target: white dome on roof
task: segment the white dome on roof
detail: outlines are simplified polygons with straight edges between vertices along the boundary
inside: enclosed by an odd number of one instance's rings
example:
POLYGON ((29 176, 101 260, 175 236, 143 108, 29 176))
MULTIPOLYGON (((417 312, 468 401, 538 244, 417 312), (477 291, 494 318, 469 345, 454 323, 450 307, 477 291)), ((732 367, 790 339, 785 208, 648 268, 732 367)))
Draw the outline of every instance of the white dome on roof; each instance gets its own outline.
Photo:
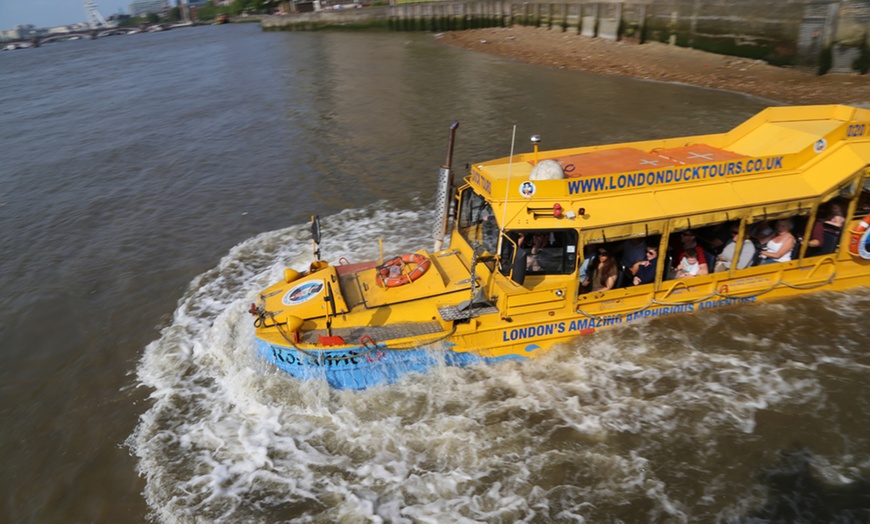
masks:
POLYGON ((563 170, 559 162, 552 160, 541 160, 532 170, 530 176, 530 180, 557 180, 565 178, 563 170))

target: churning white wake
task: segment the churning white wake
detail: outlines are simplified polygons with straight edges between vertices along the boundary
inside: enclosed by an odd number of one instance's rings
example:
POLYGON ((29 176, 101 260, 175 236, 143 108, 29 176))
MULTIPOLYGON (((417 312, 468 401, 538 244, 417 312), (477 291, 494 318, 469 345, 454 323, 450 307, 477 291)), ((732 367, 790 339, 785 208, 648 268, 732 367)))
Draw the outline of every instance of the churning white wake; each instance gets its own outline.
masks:
MULTIPOLYGON (((146 349, 137 370, 139 384, 152 390, 151 404, 128 443, 146 480, 145 495, 154 519, 163 522, 551 522, 685 521, 738 518, 763 504, 768 491, 757 475, 760 464, 738 458, 745 453, 763 454, 768 445, 757 445, 768 413, 801 412, 824 421, 827 398, 818 367, 853 365, 856 350, 847 338, 837 351, 821 350, 765 327, 768 320, 780 322, 789 309, 780 305, 748 307, 686 317, 659 319, 581 338, 535 361, 466 368, 441 368, 388 385, 360 392, 333 391, 318 381, 300 382, 254 358, 252 317, 246 311, 260 289, 281 278, 284 267, 305 268, 313 258, 308 224, 262 234, 235 247, 216 267, 193 280, 168 326, 146 349)), ((383 232, 386 256, 430 247, 428 212, 382 211, 371 208, 323 218, 323 258, 334 261, 343 256, 354 262, 378 257, 376 231, 383 232)), ((828 462, 830 474, 851 478, 848 467, 865 467, 834 456, 828 462)), ((852 298, 865 308, 869 300, 866 294, 852 298)))

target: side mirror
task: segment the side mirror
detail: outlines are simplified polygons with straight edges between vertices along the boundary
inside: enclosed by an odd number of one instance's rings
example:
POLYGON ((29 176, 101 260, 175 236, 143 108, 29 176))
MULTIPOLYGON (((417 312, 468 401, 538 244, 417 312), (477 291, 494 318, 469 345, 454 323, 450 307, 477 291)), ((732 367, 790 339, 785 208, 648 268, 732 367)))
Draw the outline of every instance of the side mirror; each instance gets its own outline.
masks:
MULTIPOLYGON (((321 230, 319 214, 312 217, 311 222, 311 230, 314 246, 314 251, 315 263, 320 262, 320 251, 319 246, 321 239, 321 230)), ((312 272, 315 270, 312 266, 312 272)))
POLYGON ((321 240, 321 230, 319 214, 312 217, 311 226, 311 230, 313 241, 317 244, 319 244, 321 240))
POLYGON ((512 265, 511 280, 520 285, 523 285, 525 280, 528 255, 528 251, 522 248, 518 248, 512 265))

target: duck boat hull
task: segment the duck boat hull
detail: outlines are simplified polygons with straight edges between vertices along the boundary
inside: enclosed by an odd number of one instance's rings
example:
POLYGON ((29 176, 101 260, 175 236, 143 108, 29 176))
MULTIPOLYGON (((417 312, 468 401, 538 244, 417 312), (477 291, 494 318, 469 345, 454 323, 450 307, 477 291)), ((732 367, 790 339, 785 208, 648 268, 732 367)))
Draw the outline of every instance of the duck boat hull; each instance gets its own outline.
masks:
POLYGON ((470 353, 455 352, 446 347, 423 349, 391 350, 387 345, 373 346, 357 346, 334 350, 323 350, 312 352, 298 349, 291 346, 281 346, 256 339, 257 355, 290 375, 303 380, 319 379, 324 380, 332 387, 339 389, 364 389, 383 384, 394 383, 410 373, 425 373, 434 368, 441 366, 465 366, 476 363, 491 363, 492 359, 486 359, 470 353))
POLYGON ((439 173, 433 248, 367 262, 331 264, 321 260, 319 218, 311 219, 316 259, 303 271, 288 269, 283 280, 262 291, 250 311, 255 317, 257 355, 298 379, 320 379, 340 389, 364 389, 445 365, 457 366, 537 357, 557 344, 604 329, 654 317, 697 312, 824 291, 842 291, 870 284, 870 110, 841 106, 771 107, 728 133, 548 151, 539 150, 540 138, 533 137, 533 151, 470 165, 469 173, 457 184, 451 167, 453 140, 458 124, 451 126, 447 159, 439 173))

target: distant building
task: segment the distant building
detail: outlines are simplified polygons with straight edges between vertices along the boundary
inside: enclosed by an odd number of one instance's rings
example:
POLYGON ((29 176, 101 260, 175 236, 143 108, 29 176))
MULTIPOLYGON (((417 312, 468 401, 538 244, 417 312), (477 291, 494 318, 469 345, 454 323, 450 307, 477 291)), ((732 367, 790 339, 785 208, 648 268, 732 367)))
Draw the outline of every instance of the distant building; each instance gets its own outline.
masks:
POLYGON ((132 17, 128 14, 118 13, 120 14, 115 14, 111 15, 107 18, 107 22, 108 22, 110 26, 115 27, 124 21, 132 17))
POLYGON ((79 30, 83 30, 88 28, 86 24, 77 24, 75 25, 68 25, 56 26, 48 28, 45 31, 47 35, 63 34, 79 30))
POLYGON ((133 17, 138 17, 146 15, 150 13, 161 15, 165 14, 169 9, 168 3, 164 0, 134 0, 129 6, 130 15, 133 17))
POLYGON ((215 5, 211 0, 179 0, 180 4, 185 20, 197 19, 197 10, 206 5, 215 5))
POLYGON ((25 25, 16 25, 12 30, 0 31, 0 40, 20 40, 34 38, 41 32, 31 24, 27 24, 25 25))

